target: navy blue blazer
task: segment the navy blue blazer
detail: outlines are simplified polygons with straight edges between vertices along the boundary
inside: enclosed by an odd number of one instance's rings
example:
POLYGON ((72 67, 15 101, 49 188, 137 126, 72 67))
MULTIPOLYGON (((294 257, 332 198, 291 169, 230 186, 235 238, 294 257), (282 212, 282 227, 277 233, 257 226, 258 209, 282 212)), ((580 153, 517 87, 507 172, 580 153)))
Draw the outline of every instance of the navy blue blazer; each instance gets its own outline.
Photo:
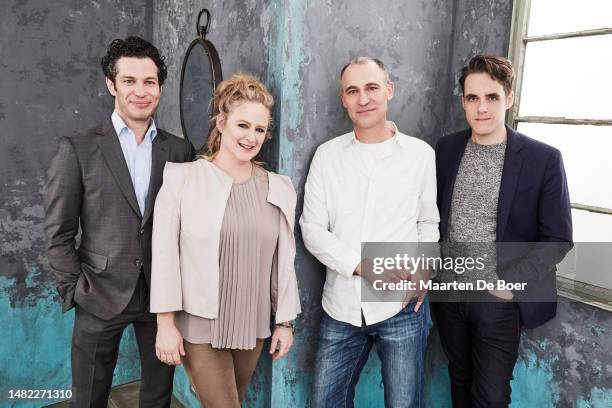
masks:
MULTIPOLYGON (((568 187, 561 154, 558 149, 533 139, 506 126, 507 134, 507 145, 498 200, 496 242, 556 242, 560 244, 550 246, 550 252, 544 253, 541 245, 536 254, 530 257, 523 253, 520 265, 515 262, 511 270, 499 272, 500 278, 510 281, 538 281, 530 288, 552 293, 552 299, 556 296, 556 265, 572 247, 572 221, 568 187)), ((451 208, 452 196, 459 166, 467 143, 471 136, 471 128, 441 138, 436 145, 437 199, 440 215, 440 236, 442 240, 446 237, 451 208)), ((521 302, 518 297, 522 325, 527 328, 536 327, 553 318, 556 313, 556 302, 521 302)), ((530 299, 541 298, 534 294, 530 299)))

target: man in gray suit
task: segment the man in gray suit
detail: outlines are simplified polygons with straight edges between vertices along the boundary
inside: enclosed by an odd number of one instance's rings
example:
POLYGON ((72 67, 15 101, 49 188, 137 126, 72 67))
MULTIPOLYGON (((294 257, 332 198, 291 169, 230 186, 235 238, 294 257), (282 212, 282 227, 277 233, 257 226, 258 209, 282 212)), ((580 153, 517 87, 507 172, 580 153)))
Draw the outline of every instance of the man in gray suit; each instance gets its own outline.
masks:
POLYGON ((153 115, 158 105, 167 71, 162 57, 153 45, 138 37, 113 40, 101 61, 109 92, 115 97, 115 110, 106 121, 77 135, 60 138, 58 150, 49 169, 44 203, 46 211, 45 229, 49 239, 48 258, 65 311, 76 308, 71 354, 73 391, 71 407, 106 407, 123 331, 130 323, 134 325, 141 361, 140 407, 166 407, 170 405, 174 368, 160 362, 155 355, 156 319, 149 311, 152 221, 155 198, 161 185, 165 162, 183 162, 193 160, 194 150, 192 144, 155 127, 153 115), (76 249, 76 237, 81 229, 80 245, 76 249))

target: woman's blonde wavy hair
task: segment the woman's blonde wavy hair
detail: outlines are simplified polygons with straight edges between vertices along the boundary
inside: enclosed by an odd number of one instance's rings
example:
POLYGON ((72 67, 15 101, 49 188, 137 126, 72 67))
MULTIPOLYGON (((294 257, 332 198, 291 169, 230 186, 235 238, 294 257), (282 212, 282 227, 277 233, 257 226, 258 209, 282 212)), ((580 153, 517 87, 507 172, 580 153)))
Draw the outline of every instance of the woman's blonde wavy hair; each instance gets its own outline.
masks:
MULTIPOLYGON (((216 122, 220 115, 227 117, 233 108, 242 103, 247 101, 260 103, 268 109, 271 116, 274 103, 274 99, 264 84, 252 75, 244 74, 234 74, 228 79, 221 82, 215 90, 214 101, 214 113, 212 117, 206 143, 199 153, 199 156, 212 161, 219 151, 221 142, 221 135, 216 126, 216 122)), ((272 119, 270 119, 266 135, 266 140, 270 138, 271 134, 272 119)))

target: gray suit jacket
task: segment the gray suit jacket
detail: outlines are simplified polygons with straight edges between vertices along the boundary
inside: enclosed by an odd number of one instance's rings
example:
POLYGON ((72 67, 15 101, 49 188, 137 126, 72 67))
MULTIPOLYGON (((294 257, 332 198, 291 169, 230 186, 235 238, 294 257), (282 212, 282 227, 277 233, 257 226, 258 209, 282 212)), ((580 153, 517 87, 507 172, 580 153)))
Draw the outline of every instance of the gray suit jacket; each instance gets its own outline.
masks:
POLYGON ((76 304, 102 319, 109 320, 118 314, 128 305, 142 271, 149 285, 151 272, 151 239, 154 202, 162 182, 163 170, 166 162, 180 162, 191 161, 195 155, 191 143, 159 129, 152 146, 152 163, 150 183, 144 215, 141 216, 128 168, 117 136, 110 120, 104 123, 74 136, 60 138, 58 151, 52 161, 48 174, 44 204, 46 212, 45 230, 49 240, 47 256, 65 312, 76 304), (80 246, 76 249, 76 238, 80 228, 81 232, 80 246))

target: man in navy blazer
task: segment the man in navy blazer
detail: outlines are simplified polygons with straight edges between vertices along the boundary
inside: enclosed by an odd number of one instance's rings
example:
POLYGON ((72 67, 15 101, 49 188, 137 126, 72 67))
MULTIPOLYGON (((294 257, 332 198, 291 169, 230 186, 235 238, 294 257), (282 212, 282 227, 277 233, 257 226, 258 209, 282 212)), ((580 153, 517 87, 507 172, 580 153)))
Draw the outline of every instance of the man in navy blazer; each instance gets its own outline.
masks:
POLYGON ((572 224, 568 187, 560 151, 517 132, 505 125, 504 118, 513 101, 514 70, 508 59, 478 54, 463 68, 460 83, 462 90, 462 103, 470 129, 440 138, 436 148, 436 158, 441 241, 451 243, 497 243, 496 256, 496 275, 505 281, 526 283, 524 292, 504 290, 485 291, 478 303, 459 297, 458 301, 432 303, 444 351, 448 358, 453 407, 507 407, 510 402, 512 372, 517 359, 521 328, 534 328, 555 317, 556 310, 556 287, 555 266, 572 247, 572 224))

